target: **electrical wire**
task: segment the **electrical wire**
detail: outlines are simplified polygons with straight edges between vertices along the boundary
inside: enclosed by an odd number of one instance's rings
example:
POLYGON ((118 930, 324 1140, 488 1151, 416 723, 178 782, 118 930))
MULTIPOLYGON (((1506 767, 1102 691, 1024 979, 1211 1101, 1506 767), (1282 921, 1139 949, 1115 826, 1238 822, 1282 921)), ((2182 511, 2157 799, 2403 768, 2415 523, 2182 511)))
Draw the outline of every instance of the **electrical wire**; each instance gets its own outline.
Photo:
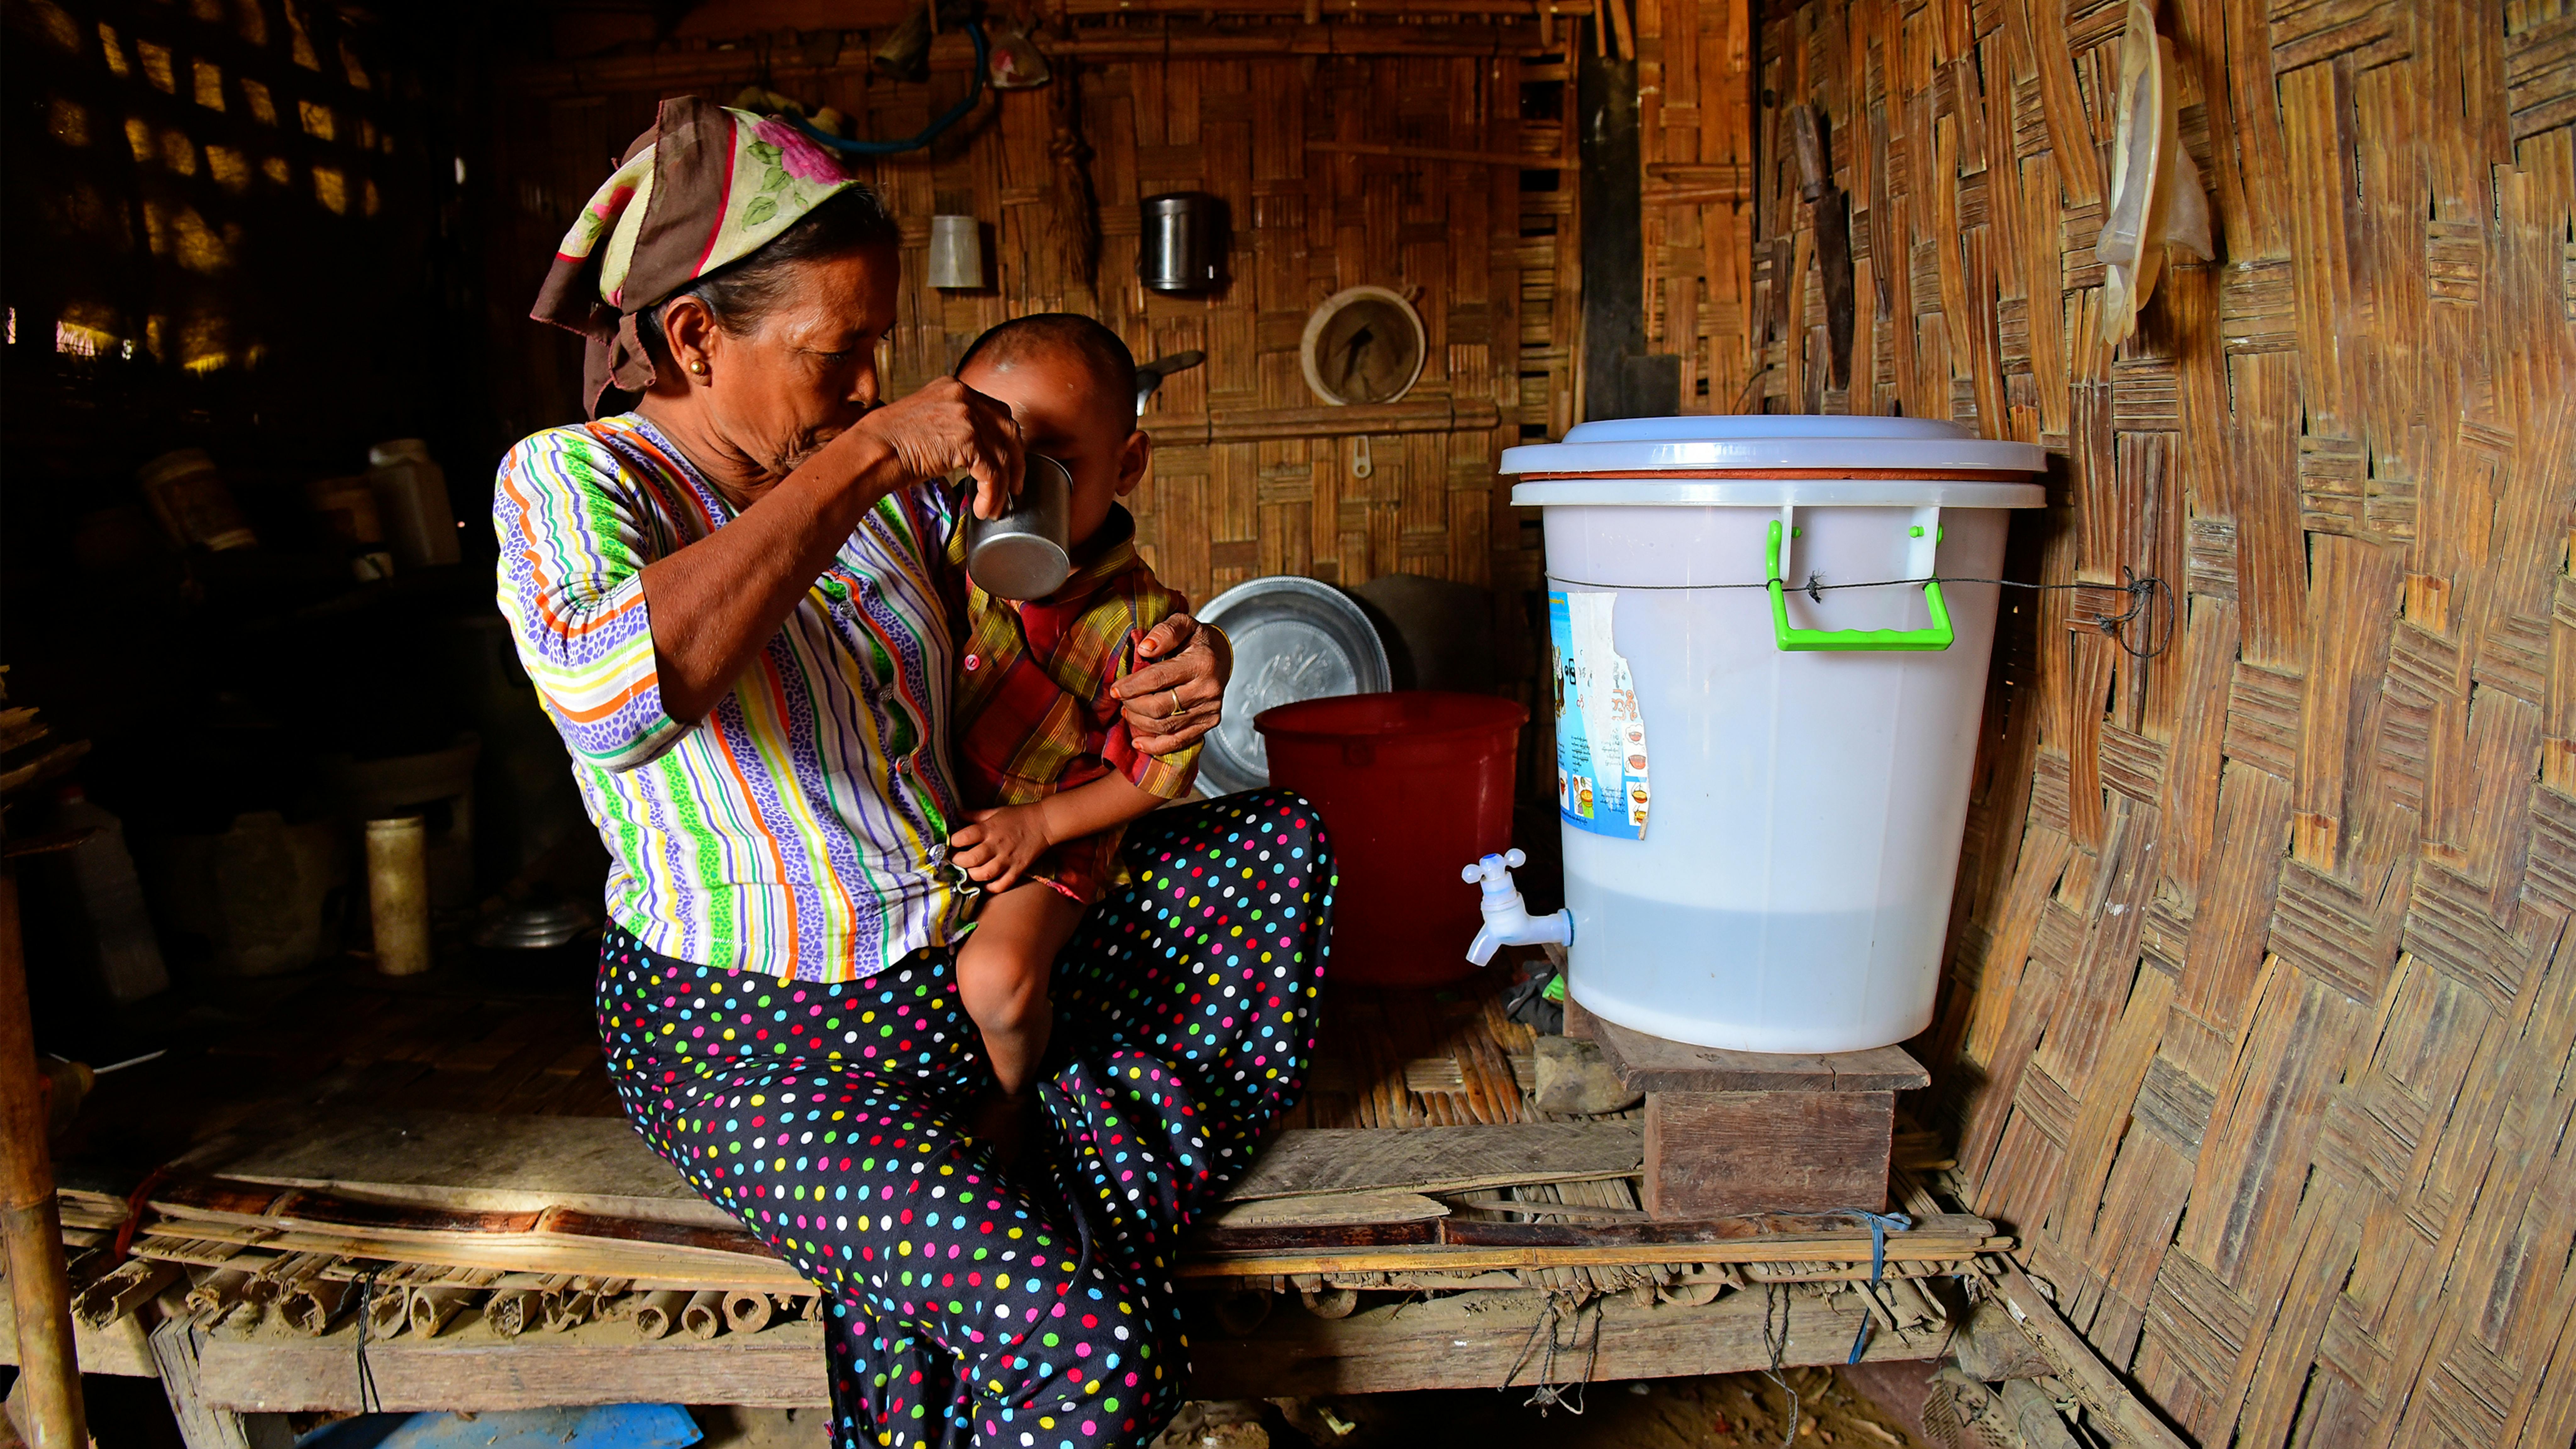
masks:
POLYGON ((367 1350, 372 1313, 372 1303, 383 1264, 374 1264, 358 1275, 356 1282, 359 1293, 355 1358, 358 1387, 358 1409, 361 1414, 382 1412, 382 1400, 367 1350))

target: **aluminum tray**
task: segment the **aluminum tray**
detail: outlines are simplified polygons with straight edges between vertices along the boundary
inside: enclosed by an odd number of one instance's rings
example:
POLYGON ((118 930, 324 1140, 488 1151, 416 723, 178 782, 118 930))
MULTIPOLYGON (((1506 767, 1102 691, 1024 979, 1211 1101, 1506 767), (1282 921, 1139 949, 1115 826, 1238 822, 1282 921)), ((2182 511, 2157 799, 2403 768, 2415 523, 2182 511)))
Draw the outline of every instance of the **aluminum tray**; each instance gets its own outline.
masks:
POLYGON ((1272 707, 1315 698, 1388 691, 1392 684, 1389 656, 1372 623, 1356 602, 1333 586, 1299 576, 1271 576, 1241 584, 1212 600, 1198 616, 1222 628, 1234 644, 1235 669, 1225 695, 1223 722, 1207 736, 1199 765, 1199 788, 1210 796, 1260 788, 1269 782, 1265 742, 1252 725, 1256 715, 1272 707))

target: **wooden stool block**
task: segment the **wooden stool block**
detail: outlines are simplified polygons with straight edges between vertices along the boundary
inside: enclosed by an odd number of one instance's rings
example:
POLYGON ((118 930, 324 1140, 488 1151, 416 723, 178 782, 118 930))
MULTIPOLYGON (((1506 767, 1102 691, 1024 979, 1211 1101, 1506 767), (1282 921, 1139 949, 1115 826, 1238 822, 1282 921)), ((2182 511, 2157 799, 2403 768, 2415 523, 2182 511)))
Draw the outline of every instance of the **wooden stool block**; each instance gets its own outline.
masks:
POLYGON ((1563 1013, 1562 1035, 1575 1040, 1589 1041, 1594 1039, 1593 1016, 1568 993, 1562 1003, 1563 1013))
POLYGON ((1657 1218, 1697 1219, 1763 1212, 1823 1212, 1854 1208, 1876 1211, 1883 1207, 1892 1141, 1893 1093, 1756 1092, 1650 1093, 1646 1100, 1644 1208, 1657 1218))
POLYGON ((1883 1208, 1892 1147, 1894 1093, 1928 1086, 1928 1073, 1899 1047, 1835 1054, 1756 1054, 1699 1047, 1655 1038, 1591 1016, 1589 1034, 1631 1088, 1646 1091, 1644 1204, 1651 1216, 1672 1219, 1697 1219, 1760 1212, 1817 1212, 1883 1208))

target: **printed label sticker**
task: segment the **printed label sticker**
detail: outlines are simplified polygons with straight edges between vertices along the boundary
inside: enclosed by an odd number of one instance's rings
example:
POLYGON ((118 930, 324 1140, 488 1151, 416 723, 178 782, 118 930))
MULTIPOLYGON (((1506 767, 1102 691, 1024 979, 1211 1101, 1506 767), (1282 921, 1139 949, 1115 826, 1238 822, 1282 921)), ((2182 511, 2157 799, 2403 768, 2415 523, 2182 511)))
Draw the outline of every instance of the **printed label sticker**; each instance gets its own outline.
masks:
POLYGON ((1549 592, 1552 651, 1551 687, 1556 725, 1558 802, 1562 819, 1580 829, 1621 839, 1643 839, 1651 801, 1646 733, 1628 663, 1612 646, 1613 592, 1549 592))

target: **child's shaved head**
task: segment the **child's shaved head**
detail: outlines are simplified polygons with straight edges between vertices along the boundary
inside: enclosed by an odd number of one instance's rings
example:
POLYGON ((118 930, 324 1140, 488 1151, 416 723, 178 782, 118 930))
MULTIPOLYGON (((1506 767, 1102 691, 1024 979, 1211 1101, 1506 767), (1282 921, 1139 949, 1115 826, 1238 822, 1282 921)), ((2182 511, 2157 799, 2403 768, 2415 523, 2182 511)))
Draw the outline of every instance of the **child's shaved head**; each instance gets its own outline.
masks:
POLYGON ((1118 334, 1093 318, 1071 313, 1041 313, 1007 321, 982 334, 959 360, 956 371, 961 377, 971 362, 1004 370, 1041 356, 1061 357, 1069 354, 1081 362, 1105 394, 1130 404, 1121 413, 1120 436, 1136 430, 1132 401, 1137 387, 1136 365, 1132 352, 1118 334))

